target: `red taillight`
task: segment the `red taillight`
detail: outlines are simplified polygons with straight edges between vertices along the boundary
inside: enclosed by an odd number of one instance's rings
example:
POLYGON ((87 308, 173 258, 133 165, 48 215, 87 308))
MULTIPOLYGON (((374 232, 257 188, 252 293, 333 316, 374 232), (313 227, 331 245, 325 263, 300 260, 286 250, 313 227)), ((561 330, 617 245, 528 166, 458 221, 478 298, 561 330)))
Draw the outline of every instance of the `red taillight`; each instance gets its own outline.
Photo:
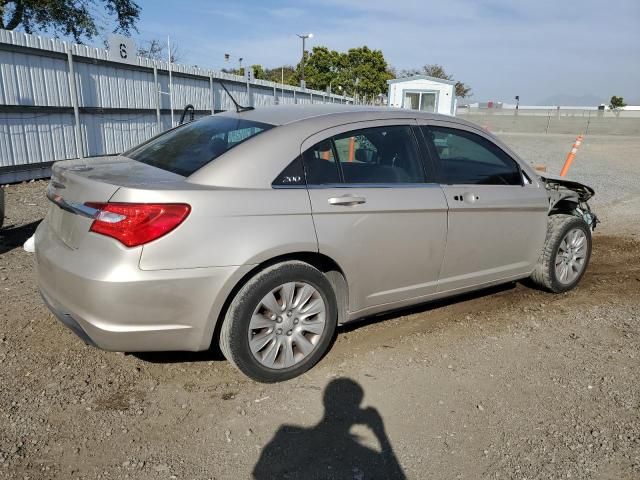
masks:
POLYGON ((134 247, 153 241, 170 232, 183 222, 190 213, 191 207, 186 204, 148 204, 126 203, 99 203, 89 202, 84 205, 98 210, 91 226, 90 231, 111 237, 119 241, 128 247, 134 247))

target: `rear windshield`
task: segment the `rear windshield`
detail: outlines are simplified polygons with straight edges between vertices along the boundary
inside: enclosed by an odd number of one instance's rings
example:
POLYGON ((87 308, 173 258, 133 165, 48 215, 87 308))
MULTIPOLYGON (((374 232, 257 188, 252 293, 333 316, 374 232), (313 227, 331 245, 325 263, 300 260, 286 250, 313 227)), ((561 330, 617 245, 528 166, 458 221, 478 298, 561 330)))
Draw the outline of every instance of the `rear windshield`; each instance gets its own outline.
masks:
POLYGON ((184 176, 188 176, 205 165, 240 143, 274 126, 242 119, 219 116, 211 116, 191 123, 186 124, 162 134, 122 154, 134 160, 184 176))

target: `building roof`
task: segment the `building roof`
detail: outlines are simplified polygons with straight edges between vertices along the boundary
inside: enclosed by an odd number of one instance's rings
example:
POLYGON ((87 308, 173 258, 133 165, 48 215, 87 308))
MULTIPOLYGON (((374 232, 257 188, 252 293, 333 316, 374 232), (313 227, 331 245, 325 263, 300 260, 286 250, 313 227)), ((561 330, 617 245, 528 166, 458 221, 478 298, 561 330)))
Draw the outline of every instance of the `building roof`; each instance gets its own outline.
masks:
POLYGON ((400 83, 417 80, 427 80, 432 81, 437 83, 441 83, 451 85, 455 85, 456 83, 455 81, 438 78, 425 75, 413 75, 413 76, 388 80, 387 81, 388 84, 396 83, 400 83))

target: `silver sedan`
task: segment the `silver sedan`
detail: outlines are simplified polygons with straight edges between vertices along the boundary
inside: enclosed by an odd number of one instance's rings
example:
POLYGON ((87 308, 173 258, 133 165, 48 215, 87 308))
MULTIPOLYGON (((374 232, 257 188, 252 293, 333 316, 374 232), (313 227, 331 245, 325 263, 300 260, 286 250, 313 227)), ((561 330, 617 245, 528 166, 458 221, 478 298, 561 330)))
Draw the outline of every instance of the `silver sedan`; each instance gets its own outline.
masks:
POLYGON ((89 344, 112 351, 206 350, 218 344, 226 358, 252 379, 265 382, 284 381, 310 369, 328 351, 337 325, 367 316, 528 277, 550 292, 564 292, 576 286, 586 269, 591 251, 591 232, 597 221, 586 202, 595 192, 582 184, 554 178, 542 178, 504 144, 474 124, 458 119, 413 111, 326 105, 322 106, 283 106, 219 114, 174 128, 118 156, 55 163, 47 194, 52 206, 35 234, 39 285, 43 299, 60 320, 89 344))

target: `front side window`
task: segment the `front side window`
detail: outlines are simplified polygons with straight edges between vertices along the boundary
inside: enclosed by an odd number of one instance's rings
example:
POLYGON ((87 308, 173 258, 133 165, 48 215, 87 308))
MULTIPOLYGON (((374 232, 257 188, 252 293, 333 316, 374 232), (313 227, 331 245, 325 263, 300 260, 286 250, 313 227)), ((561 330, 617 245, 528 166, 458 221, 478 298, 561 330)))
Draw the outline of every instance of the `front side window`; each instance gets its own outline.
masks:
POLYGON ((423 131, 428 142, 430 142, 437 155, 444 182, 450 184, 522 185, 522 176, 519 167, 515 161, 496 145, 483 137, 467 131, 442 127, 422 127, 423 131))
POLYGON ((337 135, 331 139, 324 140, 305 152, 303 157, 308 184, 315 185, 334 183, 361 184, 424 183, 425 176, 413 134, 409 126, 388 126, 357 130, 337 135))
POLYGON ((188 176, 238 144, 274 126, 247 120, 220 116, 211 116, 184 125, 162 134, 122 154, 134 160, 184 176, 188 176))

